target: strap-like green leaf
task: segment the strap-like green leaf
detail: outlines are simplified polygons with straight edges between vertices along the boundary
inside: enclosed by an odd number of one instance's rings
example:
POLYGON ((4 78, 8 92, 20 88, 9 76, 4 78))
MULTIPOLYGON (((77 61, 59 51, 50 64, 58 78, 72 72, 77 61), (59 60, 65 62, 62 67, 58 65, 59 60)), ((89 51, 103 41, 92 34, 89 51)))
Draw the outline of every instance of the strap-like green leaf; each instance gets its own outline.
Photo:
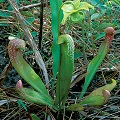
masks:
POLYGON ((100 106, 104 104, 108 101, 110 97, 110 93, 114 88, 116 86, 116 82, 113 78, 112 81, 112 83, 110 84, 108 84, 95 90, 87 96, 80 102, 76 104, 73 104, 68 107, 68 110, 75 111, 80 111, 84 110, 84 106, 87 106, 85 105, 90 106, 100 106))
POLYGON ((56 109, 58 109, 54 106, 53 101, 48 100, 50 99, 46 99, 46 97, 42 94, 33 90, 34 89, 25 88, 21 88, 23 89, 17 89, 18 92, 20 96, 24 99, 29 102, 40 104, 47 105, 52 107, 56 109))
POLYGON ((52 99, 47 90, 45 87, 45 86, 41 79, 35 72, 32 68, 24 59, 22 55, 21 49, 24 49, 25 47, 25 42, 23 40, 19 39, 15 39, 13 40, 12 40, 9 42, 8 49, 9 56, 12 64, 16 70, 26 82, 28 82, 35 90, 39 92, 44 96, 51 101, 52 101, 52 99))
POLYGON ((90 63, 87 70, 87 74, 85 80, 84 86, 80 96, 80 98, 82 98, 86 91, 88 87, 96 72, 98 68, 104 59, 108 51, 108 44, 107 40, 103 42, 99 50, 98 55, 94 57, 92 61, 90 63))
POLYGON ((85 80, 84 86, 80 96, 80 98, 82 98, 86 91, 88 87, 96 72, 98 68, 104 59, 109 49, 109 47, 113 38, 114 38, 114 35, 115 31, 113 27, 108 27, 105 29, 106 35, 105 39, 101 45, 97 56, 93 58, 93 59, 90 63, 87 70, 87 74, 85 80))
POLYGON ((71 36, 67 34, 63 35, 60 35, 58 40, 58 44, 60 44, 60 52, 61 56, 59 69, 58 74, 58 78, 56 88, 56 99, 55 103, 56 105, 59 104, 64 105, 65 102, 68 94, 68 89, 69 91, 72 76, 73 72, 74 64, 74 44, 73 40, 71 36))
POLYGON ((52 25, 53 39, 54 39, 53 42, 53 50, 52 48, 53 59, 54 63, 53 61, 53 74, 55 79, 56 77, 58 70, 60 62, 60 47, 57 43, 58 37, 60 34, 60 23, 62 19, 63 16, 62 11, 60 8, 61 8, 62 4, 62 0, 50 0, 50 4, 52 11, 52 25))

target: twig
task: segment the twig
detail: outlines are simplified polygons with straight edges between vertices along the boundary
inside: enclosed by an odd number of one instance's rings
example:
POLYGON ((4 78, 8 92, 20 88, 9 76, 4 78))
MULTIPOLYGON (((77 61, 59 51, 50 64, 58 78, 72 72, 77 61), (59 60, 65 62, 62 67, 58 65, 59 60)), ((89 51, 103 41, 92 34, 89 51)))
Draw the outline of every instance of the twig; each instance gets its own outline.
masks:
POLYGON ((31 47, 35 53, 36 61, 39 66, 43 71, 44 77, 45 75, 45 81, 47 85, 49 83, 48 74, 44 63, 42 57, 37 48, 37 46, 33 39, 33 38, 25 22, 25 19, 24 18, 19 11, 18 7, 15 0, 9 0, 10 3, 14 9, 15 12, 18 19, 22 26, 28 41, 31 47))
POLYGON ((12 64, 9 62, 5 67, 0 76, 0 86, 3 84, 10 71, 12 68, 12 64))
MULTIPOLYGON (((39 6, 41 6, 41 2, 39 3, 37 3, 25 6, 19 8, 19 10, 27 10, 27 9, 39 6)), ((44 7, 46 3, 43 3, 43 5, 44 7)))
POLYGON ((43 26, 43 0, 41 0, 40 15, 40 26, 39 39, 39 43, 38 46, 40 50, 42 47, 42 34, 43 30, 42 32, 43 26))
POLYGON ((36 7, 41 5, 41 3, 35 3, 37 4, 33 4, 25 6, 19 8, 19 10, 25 10, 31 8, 36 7))

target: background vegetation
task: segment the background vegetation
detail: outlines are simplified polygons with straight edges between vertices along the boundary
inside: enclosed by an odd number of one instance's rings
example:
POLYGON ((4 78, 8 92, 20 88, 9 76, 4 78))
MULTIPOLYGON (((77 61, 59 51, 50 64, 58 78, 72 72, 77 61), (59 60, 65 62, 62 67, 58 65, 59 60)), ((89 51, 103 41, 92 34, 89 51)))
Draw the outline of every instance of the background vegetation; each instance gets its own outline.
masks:
MULTIPOLYGON (((15 91, 15 87, 18 80, 22 79, 18 74, 11 64, 9 58, 7 50, 8 42, 12 37, 16 37, 22 39, 26 41, 26 48, 24 52, 23 50, 23 55, 26 60, 40 77, 42 78, 44 83, 46 83, 47 77, 45 78, 44 64, 41 70, 40 65, 36 61, 35 54, 32 47, 37 47, 43 59, 46 68, 48 73, 49 83, 49 90, 53 98, 55 95, 55 90, 56 80, 53 74, 53 58, 52 54, 53 44, 52 21, 52 13, 49 1, 45 0, 43 2, 35 0, 17 0, 19 11, 24 17, 24 20, 27 25, 35 43, 37 46, 31 46, 30 42, 28 41, 28 37, 24 31, 22 25, 16 16, 11 5, 9 1, 4 0, 0 0, 0 75, 0 95, 2 95, 0 98, 0 119, 5 120, 32 119, 30 115, 33 113, 37 115, 41 119, 57 119, 58 116, 50 109, 48 107, 27 102, 21 99, 17 92, 15 91), (42 7, 43 9, 43 18, 42 15, 42 7)), ((120 110, 120 77, 119 73, 120 63, 120 50, 119 46, 120 34, 120 0, 110 0, 112 1, 104 0, 80 0, 90 4, 94 6, 94 9, 90 9, 89 11, 81 11, 81 18, 78 23, 77 21, 72 22, 72 18, 66 21, 65 25, 60 25, 60 30, 61 34, 65 33, 71 35, 74 41, 75 46, 74 57, 74 73, 70 87, 69 93, 67 101, 67 105, 74 103, 78 99, 84 83, 88 65, 94 57, 98 53, 100 45, 105 38, 105 34, 104 30, 110 26, 114 27, 115 33, 110 49, 106 57, 102 63, 89 86, 85 95, 87 95, 97 88, 105 85, 111 82, 111 79, 115 79, 117 82, 115 89, 111 92, 111 96, 108 102, 102 106, 97 108, 91 107, 81 112, 73 112, 63 111, 61 119, 75 120, 84 119, 116 119, 116 120, 120 118, 119 114, 120 110)), ((22 84, 26 87, 30 87, 24 80, 22 84)))

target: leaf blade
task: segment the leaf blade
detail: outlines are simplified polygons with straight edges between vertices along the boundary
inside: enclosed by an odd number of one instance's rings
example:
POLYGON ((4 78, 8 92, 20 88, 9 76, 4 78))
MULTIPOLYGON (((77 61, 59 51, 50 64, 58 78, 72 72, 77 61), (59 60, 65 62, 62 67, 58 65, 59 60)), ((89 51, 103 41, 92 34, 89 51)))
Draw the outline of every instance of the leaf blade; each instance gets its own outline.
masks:
POLYGON ((59 26, 60 28, 60 23, 62 19, 63 15, 62 14, 62 10, 60 8, 62 4, 62 0, 50 0, 50 5, 52 9, 52 26, 53 40, 53 47, 52 51, 53 57, 53 75, 55 79, 58 71, 58 70, 60 62, 60 47, 57 43, 58 37, 60 33, 60 29, 59 26))
POLYGON ((82 98, 86 91, 88 87, 96 72, 98 68, 101 64, 105 57, 108 51, 108 42, 106 41, 104 41, 101 45, 97 56, 95 56, 88 66, 87 70, 87 74, 85 80, 84 87, 81 93, 80 98, 82 98))
POLYGON ((111 92, 114 88, 116 86, 116 82, 113 78, 112 81, 112 83, 110 84, 108 84, 102 87, 98 88, 92 92, 87 96, 80 102, 75 104, 70 105, 68 108, 68 110, 73 111, 83 111, 85 107, 83 106, 89 106, 87 107, 92 106, 100 106, 104 104, 108 101, 110 97, 110 93, 108 92, 111 92), (107 91, 106 95, 103 93, 105 93, 104 90, 107 91))
POLYGON ((60 104, 64 105, 68 94, 68 91, 70 87, 71 80, 74 67, 74 44, 73 40, 71 36, 67 34, 63 35, 60 35, 58 40, 58 44, 60 44, 61 52, 60 50, 61 54, 60 65, 58 74, 58 78, 56 88, 56 97, 55 104, 60 104))
POLYGON ((8 45, 8 51, 10 59, 11 62, 14 67, 24 80, 30 84, 35 90, 39 92, 45 96, 46 96, 47 99, 52 100, 52 98, 49 94, 46 88, 45 87, 45 86, 41 79, 35 72, 32 68, 24 59, 22 55, 21 49, 24 49, 25 47, 25 42, 23 40, 16 38, 18 39, 11 40, 8 45))

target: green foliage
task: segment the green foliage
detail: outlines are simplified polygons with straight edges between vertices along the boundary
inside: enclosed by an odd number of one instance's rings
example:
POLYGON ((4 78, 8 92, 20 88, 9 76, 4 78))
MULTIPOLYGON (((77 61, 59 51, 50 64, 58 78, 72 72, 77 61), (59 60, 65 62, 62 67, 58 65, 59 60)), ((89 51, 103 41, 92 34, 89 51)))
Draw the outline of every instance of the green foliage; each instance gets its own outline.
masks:
POLYGON ((56 88, 56 99, 55 104, 64 105, 67 97, 68 95, 68 90, 69 90, 72 77, 74 66, 74 44, 73 40, 71 36, 67 34, 63 35, 60 35, 58 39, 58 44, 60 44, 60 52, 61 56, 59 70, 58 74, 58 78, 56 88))
POLYGON ((34 17, 34 14, 28 11, 22 11, 21 14, 26 16, 29 17, 34 17))
POLYGON ((19 100, 18 101, 18 105, 23 107, 26 111, 28 111, 26 105, 23 101, 19 100))
POLYGON ((5 2, 5 0, 0 0, 0 2, 5 2))
POLYGON ((106 29, 108 27, 112 27, 114 25, 111 23, 104 23, 102 24, 101 24, 97 27, 94 29, 98 31, 101 30, 106 29))
POLYGON ((78 49, 77 48, 74 52, 74 59, 76 59, 82 57, 82 54, 80 50, 78 49))
POLYGON ((3 22, 0 22, 0 26, 3 27, 1 26, 5 27, 3 26, 9 26, 9 24, 5 22, 1 21, 3 22))
POLYGON ((37 115, 33 114, 29 115, 31 116, 32 120, 40 120, 40 119, 37 115))
POLYGON ((54 106, 53 101, 51 101, 45 97, 39 92, 34 91, 36 90, 25 88, 20 88, 22 89, 17 88, 17 90, 20 96, 24 99, 29 102, 40 104, 47 105, 53 107, 54 109, 58 109, 54 106))
POLYGON ((116 0, 113 0, 114 2, 120 6, 120 1, 116 0))
POLYGON ((81 10, 89 10, 89 8, 92 8, 93 10, 94 7, 86 2, 80 2, 80 0, 76 0, 72 1, 67 1, 63 3, 65 4, 63 4, 61 9, 63 10, 64 16, 63 21, 62 19, 62 24, 65 24, 66 21, 69 16, 70 16, 70 19, 75 22, 79 22, 79 21, 83 20, 84 16, 84 14, 79 12, 81 10))
POLYGON ((111 29, 107 29, 110 27, 106 28, 106 35, 105 42, 104 40, 99 49, 99 51, 98 53, 89 64, 87 70, 87 74, 85 79, 84 88, 83 88, 81 93, 80 98, 82 98, 86 91, 88 87, 96 72, 98 68, 101 64, 105 57, 108 52, 110 44, 109 42, 114 38, 110 39, 109 38, 114 35, 114 30, 111 26, 110 28, 112 28, 113 31, 110 31, 111 29), (108 32, 110 33, 110 36, 108 37, 107 31, 108 32))
MULTIPOLYGON (((24 37, 26 37, 24 33, 23 35, 23 30, 19 23, 18 24, 14 11, 13 13, 13 9, 12 6, 7 3, 9 2, 5 0, 1 0, 0 2, 1 6, 0 13, 0 26, 4 27, 5 26, 11 29, 11 31, 14 31, 14 35, 19 38, 24 37), (15 28, 15 32, 14 30, 15 28)), ((20 12, 24 17, 27 24, 29 26, 33 25, 35 28, 34 24, 36 17, 33 13, 33 8, 32 11, 28 9, 29 10, 25 10, 23 9, 21 10, 20 11, 20 12)), ((17 0, 17 2, 18 4, 23 2, 23 3, 27 5, 29 2, 30 1, 23 1, 25 2, 17 0)), ((33 29, 33 28, 29 28, 31 31, 32 33, 33 29)), ((10 34, 9 32, 8 34, 10 34)))
POLYGON ((6 17, 7 18, 11 16, 11 12, 7 12, 0 10, 0 17, 6 17))
POLYGON ((94 20, 99 18, 103 15, 99 13, 95 13, 91 15, 91 20, 94 20))
POLYGON ((50 0, 50 4, 52 11, 52 26, 53 40, 53 46, 52 51, 54 64, 53 62, 53 75, 55 79, 58 71, 58 70, 60 62, 60 48, 59 44, 57 44, 58 37, 60 34, 60 23, 63 17, 63 14, 61 9, 60 8, 62 4, 62 0, 50 0))
POLYGON ((68 107, 68 110, 77 111, 79 111, 84 110, 84 106, 100 106, 104 104, 108 101, 110 97, 110 93, 116 85, 116 81, 113 79, 112 78, 112 83, 110 84, 108 84, 95 90, 92 92, 87 96, 80 102, 76 104, 73 104, 68 107))
POLYGON ((104 32, 101 33, 96 35, 95 37, 95 41, 100 40, 98 39, 102 38, 106 36, 106 33, 104 32))
MULTIPOLYGON (((32 87, 34 89, 23 88, 22 83, 18 82, 16 87, 19 94, 22 98, 29 102, 45 105, 47 105, 55 109, 55 110, 59 110, 63 108, 64 107, 70 86, 74 68, 74 54, 76 55, 75 58, 83 57, 82 52, 80 51, 75 51, 74 53, 74 42, 72 38, 69 34, 64 34, 60 35, 60 23, 65 24, 68 18, 72 21, 69 22, 75 23, 79 23, 79 24, 82 28, 82 38, 84 41, 86 43, 91 40, 91 36, 99 30, 102 31, 107 27, 116 25, 108 20, 105 21, 101 24, 99 21, 95 22, 93 21, 99 19, 106 13, 107 9, 104 5, 103 2, 96 0, 90 1, 91 4, 90 4, 86 2, 80 2, 80 0, 68 1, 67 1, 63 3, 62 0, 50 0, 50 4, 52 12, 52 24, 53 42, 53 46, 52 50, 53 56, 53 77, 56 78, 57 76, 56 92, 56 96, 55 100, 51 97, 49 93, 41 79, 35 72, 32 68, 25 60, 22 55, 22 51, 25 47, 25 43, 23 40, 19 39, 18 38, 10 41, 8 47, 8 51, 11 62, 14 67, 24 80, 28 82, 32 87), (88 41, 85 38, 85 34, 88 35, 89 32, 90 36, 89 37, 87 36, 88 41), (96 12, 99 11, 96 9, 100 9, 100 13, 96 12), (84 22, 86 26, 85 28, 84 26, 84 22), (95 5, 95 7, 92 6, 95 5)), ((109 93, 115 86, 117 81, 113 80, 113 84, 107 85, 97 89, 79 103, 74 105, 72 105, 67 109, 70 110, 77 111, 84 110, 84 105, 96 106, 103 105, 109 99, 109 93), (108 95, 108 96, 107 100, 105 100, 106 98, 104 94, 108 95), (108 92, 108 94, 106 90, 110 91, 108 92)), ((100 47, 99 51, 97 56, 93 58, 88 67, 84 87, 83 89, 80 97, 82 98, 86 91, 98 68, 104 59, 109 49, 109 43, 106 39, 100 47)), ((21 13, 25 16, 27 24, 31 26, 34 23, 35 17, 30 11, 22 11, 21 13)), ((99 34, 99 32, 95 37, 95 41, 98 40, 106 35, 104 31, 103 33, 99 34)), ((34 120, 39 119, 36 115, 32 115, 32 119, 34 120)), ((38 32, 31 31, 33 32, 33 36, 37 36, 38 32)), ((24 33, 20 31, 18 31, 18 35, 19 33, 20 32, 24 37, 24 33)), ((1 14, 2 18, 4 16, 2 12, 1 14)), ((10 15, 6 15, 7 18, 10 15)), ((84 48, 84 53, 85 51, 86 48, 84 48)), ((85 44, 81 47, 85 46, 86 47, 85 44)), ((110 9, 109 7, 108 12, 110 9)))
POLYGON ((9 42, 8 49, 9 56, 12 63, 12 64, 17 71, 24 79, 25 80, 37 91, 42 94, 40 95, 42 96, 46 99, 51 100, 49 101, 53 101, 47 90, 44 85, 44 84, 40 78, 31 67, 24 59, 22 55, 21 49, 24 49, 25 47, 25 42, 23 40, 19 39, 16 39, 12 40, 9 42))
POLYGON ((32 25, 33 21, 34 23, 35 18, 34 17, 30 17, 26 19, 27 23, 27 25, 32 25))
MULTIPOLYGON (((119 17, 118 13, 119 15, 118 10, 119 12, 120 7, 114 0, 110 1, 105 1, 93 0, 88 1, 94 6, 94 10, 91 10, 88 15, 88 17, 89 15, 88 20, 90 16, 91 18, 91 19, 89 23, 89 24, 88 28, 89 26, 92 30, 93 28, 93 30, 92 34, 97 31, 97 32, 101 31, 107 27, 111 26, 116 27, 114 26, 119 27, 119 24, 118 15, 119 17)), ((87 16, 86 17, 87 19, 87 16)))

